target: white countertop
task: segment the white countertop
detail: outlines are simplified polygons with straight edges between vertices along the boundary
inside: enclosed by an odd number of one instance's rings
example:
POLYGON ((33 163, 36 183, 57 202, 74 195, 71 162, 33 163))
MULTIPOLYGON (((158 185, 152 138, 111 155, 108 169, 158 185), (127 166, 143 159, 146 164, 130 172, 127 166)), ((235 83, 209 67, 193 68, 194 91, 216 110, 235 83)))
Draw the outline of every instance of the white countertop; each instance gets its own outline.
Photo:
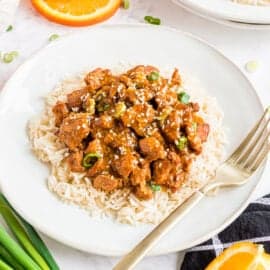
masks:
MULTIPOLYGON (((131 0, 131 8, 128 10, 121 10, 111 19, 105 23, 143 22, 144 15, 152 15, 161 18, 162 24, 193 33, 215 46, 227 56, 245 72, 244 67, 245 63, 254 59, 260 62, 260 67, 255 73, 247 75, 255 87, 261 99, 264 106, 270 106, 270 30, 266 31, 252 30, 234 29, 199 18, 174 5, 170 0, 131 0)), ((19 51, 20 55, 13 63, 9 64, 0 63, 0 89, 20 64, 35 52, 47 44, 49 36, 54 33, 61 35, 70 33, 80 31, 80 28, 72 28, 59 25, 49 22, 37 14, 31 6, 30 1, 26 0, 22 0, 15 17, 13 25, 14 29, 10 32, 0 34, 0 51, 9 51, 14 50, 19 51)), ((43 237, 51 250, 54 254, 62 269, 69 270, 81 270, 85 269, 102 270, 111 269, 118 259, 86 254, 64 246, 46 237, 43 237)), ((160 270, 179 270, 183 253, 179 254, 178 253, 163 256, 148 258, 141 262, 136 269, 141 270, 151 269, 160 270)), ((258 187, 256 192, 255 197, 270 193, 270 167, 268 161, 268 166, 258 187)))

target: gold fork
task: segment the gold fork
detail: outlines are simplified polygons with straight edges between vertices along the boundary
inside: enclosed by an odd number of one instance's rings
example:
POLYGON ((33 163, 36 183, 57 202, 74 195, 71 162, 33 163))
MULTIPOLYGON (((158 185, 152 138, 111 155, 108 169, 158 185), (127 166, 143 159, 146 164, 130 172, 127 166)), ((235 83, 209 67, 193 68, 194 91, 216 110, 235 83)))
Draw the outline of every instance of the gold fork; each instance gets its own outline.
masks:
POLYGON ((269 138, 269 128, 268 130, 270 109, 269 107, 255 126, 250 132, 240 145, 226 161, 216 171, 216 180, 207 184, 200 190, 196 192, 182 204, 173 211, 140 242, 133 248, 133 250, 123 257, 120 261, 112 270, 129 270, 133 269, 163 236, 172 228, 206 195, 217 188, 226 187, 232 187, 244 185, 248 180, 251 175, 255 172, 266 159, 270 149, 269 138))

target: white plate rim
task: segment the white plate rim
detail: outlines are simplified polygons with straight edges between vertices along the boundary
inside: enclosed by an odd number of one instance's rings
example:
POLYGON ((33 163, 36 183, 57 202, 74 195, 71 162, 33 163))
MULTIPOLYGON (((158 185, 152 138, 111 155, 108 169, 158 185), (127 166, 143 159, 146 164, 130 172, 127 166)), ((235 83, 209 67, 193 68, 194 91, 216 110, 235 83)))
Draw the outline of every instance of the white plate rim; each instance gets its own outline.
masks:
POLYGON ((172 2, 180 7, 193 14, 207 20, 208 21, 214 22, 225 26, 238 29, 249 30, 259 30, 261 31, 266 30, 270 30, 270 24, 256 24, 240 22, 222 19, 223 18, 218 18, 209 16, 209 15, 199 11, 191 8, 191 7, 185 5, 185 2, 181 2, 178 0, 172 0, 172 2))
MULTIPOLYGON (((8 195, 5 191, 7 186, 3 184, 5 182, 0 180, 0 188, 3 193, 11 204, 22 217, 23 217, 39 231, 50 238, 55 240, 72 248, 86 252, 106 256, 121 256, 122 254, 115 253, 111 249, 105 252, 104 249, 100 250, 97 249, 91 250, 83 245, 79 247, 72 242, 58 236, 54 231, 47 228, 42 224, 37 222, 20 207, 13 198, 8 195)), ((150 253, 148 256, 153 256, 162 255, 170 253, 182 251, 197 245, 209 239, 226 228, 228 226, 241 214, 250 202, 258 184, 260 183, 261 177, 265 168, 265 164, 264 164, 258 174, 257 181, 253 189, 249 194, 246 200, 242 204, 240 208, 224 221, 223 225, 213 230, 209 231, 209 233, 191 242, 185 246, 182 246, 181 249, 175 248, 167 248, 165 252, 164 250, 150 253)), ((181 35, 184 35, 205 45, 216 52, 221 57, 231 64, 248 83, 253 91, 258 103, 263 111, 263 106, 255 89, 248 77, 242 72, 240 68, 236 65, 217 48, 201 38, 188 32, 166 26, 158 26, 165 30, 172 31, 181 35)), ((8 80, 0 92, 0 100, 3 99, 8 89, 14 78, 35 61, 39 56, 47 47, 53 46, 55 44, 51 43, 46 45, 31 56, 24 63, 20 65, 8 80)), ((149 27, 147 28, 157 27, 141 23, 119 23, 115 24, 106 24, 95 27, 95 29, 100 28, 112 28, 116 26, 119 27, 149 27)), ((79 32, 74 34, 68 34, 62 37, 58 42, 63 41, 71 36, 81 35, 79 32)), ((91 32, 92 29, 85 30, 91 32)))
POLYGON ((245 23, 260 24, 264 25, 265 24, 270 24, 270 6, 259 6, 245 5, 234 3, 229 0, 225 1, 225 0, 221 1, 205 0, 196 1, 198 0, 176 0, 179 2, 193 9, 216 18, 225 20, 245 23))

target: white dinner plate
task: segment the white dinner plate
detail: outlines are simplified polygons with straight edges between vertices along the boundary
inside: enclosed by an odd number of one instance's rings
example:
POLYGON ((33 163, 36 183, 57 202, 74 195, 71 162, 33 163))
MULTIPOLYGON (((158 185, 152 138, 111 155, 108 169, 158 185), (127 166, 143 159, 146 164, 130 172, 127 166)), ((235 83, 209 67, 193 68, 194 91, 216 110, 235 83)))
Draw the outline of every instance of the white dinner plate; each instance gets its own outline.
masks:
POLYGON ((248 23, 233 21, 211 16, 209 16, 209 14, 203 12, 192 8, 186 5, 185 6, 186 2, 184 0, 183 2, 178 0, 172 0, 175 4, 194 14, 210 21, 212 21, 229 27, 241 29, 252 30, 270 30, 270 24, 260 24, 248 23))
MULTIPOLYGON (((197 78, 210 95, 216 97, 225 114, 224 123, 227 129, 227 135, 229 142, 226 148, 227 154, 231 152, 261 115, 263 110, 260 102, 253 88, 245 76, 234 64, 215 49, 202 41, 188 34, 167 28, 143 25, 116 25, 110 26, 96 27, 82 30, 79 34, 67 36, 49 45, 23 64, 6 84, 0 97, 0 181, 2 190, 8 199, 20 214, 40 231, 57 240, 78 249, 94 253, 106 255, 122 255, 130 249, 152 229, 153 225, 139 225, 134 227, 117 223, 108 218, 102 219, 90 217, 86 212, 75 206, 66 204, 57 199, 47 188, 46 179, 49 173, 49 168, 40 162, 31 152, 26 132, 26 127, 28 120, 42 111, 44 107, 44 97, 53 89, 55 85, 69 74, 77 73, 91 67, 110 67, 118 65, 120 61, 132 63, 152 64, 162 68, 171 67, 178 67, 197 78)), ((259 170, 244 187, 223 190, 215 197, 206 198, 197 206, 167 235, 158 244, 150 254, 162 254, 185 249, 206 240, 229 225, 247 206, 249 199, 259 180, 262 170, 259 170)))
POLYGON ((237 22, 257 24, 270 24, 270 6, 260 6, 246 5, 232 2, 231 0, 173 0, 176 2, 181 3, 190 8, 196 11, 206 15, 212 17, 223 20, 233 21, 237 22))

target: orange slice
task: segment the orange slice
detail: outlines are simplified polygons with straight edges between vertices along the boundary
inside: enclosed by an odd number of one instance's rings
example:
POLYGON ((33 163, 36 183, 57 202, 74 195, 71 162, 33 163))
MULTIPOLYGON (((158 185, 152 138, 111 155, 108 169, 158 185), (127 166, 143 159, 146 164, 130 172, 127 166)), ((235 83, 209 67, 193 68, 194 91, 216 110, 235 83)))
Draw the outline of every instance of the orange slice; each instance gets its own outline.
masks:
POLYGON ((270 255, 265 253, 262 245, 256 245, 252 243, 248 242, 238 243, 233 245, 227 249, 215 259, 207 266, 205 270, 266 270, 270 269, 270 255))
POLYGON ((121 0, 32 0, 33 5, 37 10, 39 12, 48 19, 55 22, 66 25, 75 26, 84 26, 94 24, 105 20, 112 16, 117 10, 121 4, 121 0))

